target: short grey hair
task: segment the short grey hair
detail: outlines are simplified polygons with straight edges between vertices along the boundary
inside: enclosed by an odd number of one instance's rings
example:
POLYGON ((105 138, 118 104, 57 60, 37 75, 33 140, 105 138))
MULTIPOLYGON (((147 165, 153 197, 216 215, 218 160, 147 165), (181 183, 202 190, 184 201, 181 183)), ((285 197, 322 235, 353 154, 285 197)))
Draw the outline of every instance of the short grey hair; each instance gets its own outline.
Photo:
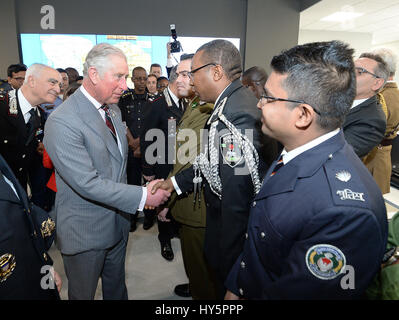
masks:
POLYGON ((391 77, 395 75, 396 69, 397 57, 395 53, 391 50, 387 48, 381 48, 374 50, 373 53, 379 55, 385 62, 387 66, 387 68, 389 72, 389 76, 391 77))
POLYGON ((24 83, 27 83, 30 76, 37 78, 41 75, 41 72, 45 69, 50 68, 52 68, 48 66, 43 64, 38 63, 34 63, 28 68, 26 72, 25 77, 24 83))
POLYGON ((107 43, 100 43, 92 48, 87 55, 85 61, 83 65, 83 73, 84 77, 87 77, 89 68, 92 67, 96 68, 101 77, 110 67, 109 63, 110 61, 109 56, 114 55, 120 56, 127 60, 125 55, 122 50, 114 46, 107 43))

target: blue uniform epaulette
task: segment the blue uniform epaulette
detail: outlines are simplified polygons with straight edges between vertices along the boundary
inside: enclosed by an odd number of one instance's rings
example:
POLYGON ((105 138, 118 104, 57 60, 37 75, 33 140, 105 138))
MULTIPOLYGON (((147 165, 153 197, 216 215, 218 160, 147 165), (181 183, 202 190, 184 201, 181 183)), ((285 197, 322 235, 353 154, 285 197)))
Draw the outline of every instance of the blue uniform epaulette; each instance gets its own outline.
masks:
MULTIPOLYGON (((328 160, 324 166, 328 181, 330 186, 331 194, 333 201, 336 205, 352 205, 350 206, 369 208, 369 196, 366 190, 362 188, 363 184, 361 179, 357 172, 348 168, 347 162, 343 160, 344 161, 334 161, 332 166, 328 160)), ((330 160, 334 157, 339 157, 339 154, 331 154, 328 156, 330 160)))

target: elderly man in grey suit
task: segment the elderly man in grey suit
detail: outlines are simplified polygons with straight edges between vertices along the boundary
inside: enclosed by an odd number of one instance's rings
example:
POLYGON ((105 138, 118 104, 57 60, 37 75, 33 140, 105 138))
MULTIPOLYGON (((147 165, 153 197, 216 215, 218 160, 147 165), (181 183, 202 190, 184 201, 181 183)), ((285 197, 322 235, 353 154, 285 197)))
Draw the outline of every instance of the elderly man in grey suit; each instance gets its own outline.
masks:
MULTIPOLYGON (((126 129, 121 120, 120 109, 115 105, 126 88, 126 79, 129 73, 126 57, 120 49, 108 44, 98 44, 88 53, 84 66, 84 79, 81 87, 52 113, 45 126, 44 145, 56 169, 57 194, 55 204, 55 216, 57 232, 57 243, 62 255, 68 282, 68 299, 93 299, 100 276, 102 278, 103 299, 128 299, 125 281, 125 256, 130 224, 129 215, 146 206, 155 207, 166 201, 170 194, 166 192, 153 195, 144 187, 126 184, 126 168, 128 149, 126 129)), ((152 187, 153 181, 148 187, 152 187)))

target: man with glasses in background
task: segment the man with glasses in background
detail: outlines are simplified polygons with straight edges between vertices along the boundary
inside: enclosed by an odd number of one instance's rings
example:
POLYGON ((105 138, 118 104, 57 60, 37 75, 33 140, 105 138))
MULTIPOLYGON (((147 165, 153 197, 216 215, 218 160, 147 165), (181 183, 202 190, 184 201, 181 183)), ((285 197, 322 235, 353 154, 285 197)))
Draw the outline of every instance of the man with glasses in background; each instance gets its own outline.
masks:
POLYGON ((268 171, 251 209, 244 249, 236 260, 226 282, 228 290, 225 298, 230 299, 353 299, 360 298, 380 268, 387 240, 387 220, 384 200, 376 184, 364 166, 345 140, 340 128, 355 96, 355 71, 352 56, 354 50, 339 41, 304 44, 285 51, 273 58, 271 63, 272 71, 265 85, 265 94, 257 104, 262 113, 262 132, 281 142, 284 148, 279 158, 268 171))
POLYGON ((378 99, 377 94, 384 85, 388 78, 389 74, 386 63, 380 56, 370 53, 364 53, 355 61, 356 85, 356 96, 343 124, 343 129, 345 137, 349 144, 353 147, 356 154, 361 158, 365 156, 376 146, 380 143, 384 136, 386 128, 386 116, 378 99))
POLYGON ((14 89, 19 89, 22 85, 25 79, 25 75, 27 70, 27 67, 23 64, 13 64, 8 67, 7 72, 7 77, 8 75, 7 81, 0 80, 0 92, 3 91, 7 92, 14 89))

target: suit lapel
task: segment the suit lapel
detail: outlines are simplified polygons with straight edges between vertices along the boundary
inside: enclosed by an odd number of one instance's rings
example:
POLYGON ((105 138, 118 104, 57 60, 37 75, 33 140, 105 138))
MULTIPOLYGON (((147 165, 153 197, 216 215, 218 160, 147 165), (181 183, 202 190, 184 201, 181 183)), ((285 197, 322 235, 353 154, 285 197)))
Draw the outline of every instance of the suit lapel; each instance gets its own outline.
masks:
POLYGON ((84 95, 79 89, 75 96, 78 102, 76 106, 77 111, 80 115, 82 119, 87 125, 90 128, 103 140, 107 148, 115 159, 122 162, 122 156, 120 152, 117 144, 114 139, 110 130, 105 123, 99 112, 95 107, 84 95))

